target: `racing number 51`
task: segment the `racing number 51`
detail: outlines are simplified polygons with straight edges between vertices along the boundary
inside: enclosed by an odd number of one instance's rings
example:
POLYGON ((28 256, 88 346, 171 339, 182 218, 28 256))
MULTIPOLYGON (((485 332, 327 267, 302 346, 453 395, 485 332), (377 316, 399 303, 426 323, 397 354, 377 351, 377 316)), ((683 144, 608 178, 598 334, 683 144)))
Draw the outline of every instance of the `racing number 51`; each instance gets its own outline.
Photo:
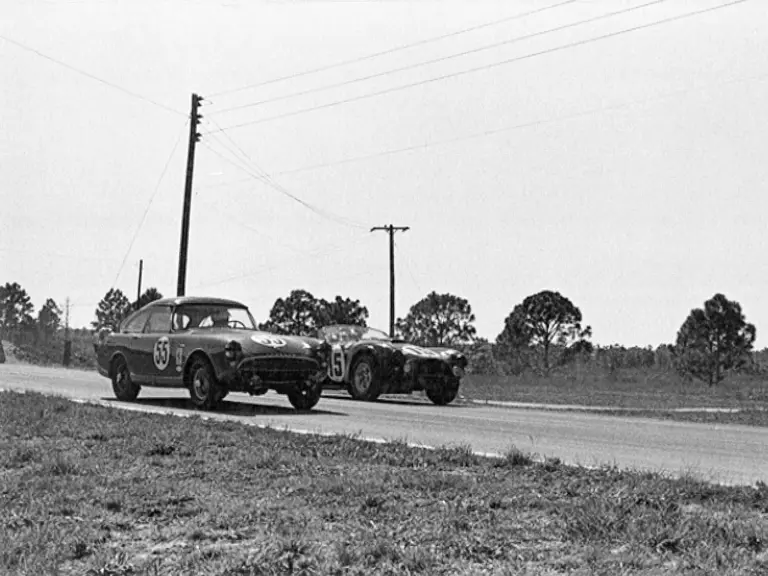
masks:
POLYGON ((344 355, 342 349, 339 347, 333 347, 331 355, 330 375, 331 379, 339 381, 343 379, 344 373, 344 355))

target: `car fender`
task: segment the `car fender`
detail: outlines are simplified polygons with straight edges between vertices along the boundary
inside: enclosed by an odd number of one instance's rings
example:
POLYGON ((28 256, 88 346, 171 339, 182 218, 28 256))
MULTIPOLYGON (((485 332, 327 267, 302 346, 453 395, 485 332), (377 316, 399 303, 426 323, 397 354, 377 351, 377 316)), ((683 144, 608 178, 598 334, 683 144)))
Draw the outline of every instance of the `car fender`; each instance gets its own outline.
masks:
POLYGON ((223 372, 213 359, 210 352, 201 347, 197 347, 189 352, 183 366, 182 375, 182 381, 186 384, 189 376, 191 367, 194 361, 198 358, 202 358, 211 364, 214 369, 214 372, 217 378, 221 377, 223 372))

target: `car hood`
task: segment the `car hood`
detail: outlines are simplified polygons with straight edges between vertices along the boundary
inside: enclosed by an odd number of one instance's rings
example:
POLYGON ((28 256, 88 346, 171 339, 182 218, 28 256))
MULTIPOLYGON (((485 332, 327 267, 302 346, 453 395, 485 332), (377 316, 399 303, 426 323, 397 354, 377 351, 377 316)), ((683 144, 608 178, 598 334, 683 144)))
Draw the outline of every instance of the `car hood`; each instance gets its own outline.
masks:
POLYGON ((188 334, 203 338, 209 338, 219 341, 224 345, 232 341, 238 342, 242 348, 243 354, 274 354, 297 355, 312 355, 315 350, 324 343, 322 341, 314 338, 288 335, 279 335, 261 331, 226 328, 210 328, 204 329, 189 330, 188 334))
POLYGON ((362 340, 345 343, 342 347, 346 348, 354 345, 387 348, 397 350, 403 353, 406 358, 411 359, 421 359, 434 358, 448 360, 452 356, 461 355, 460 352, 454 349, 442 347, 425 347, 412 344, 405 342, 394 342, 379 340, 362 340))

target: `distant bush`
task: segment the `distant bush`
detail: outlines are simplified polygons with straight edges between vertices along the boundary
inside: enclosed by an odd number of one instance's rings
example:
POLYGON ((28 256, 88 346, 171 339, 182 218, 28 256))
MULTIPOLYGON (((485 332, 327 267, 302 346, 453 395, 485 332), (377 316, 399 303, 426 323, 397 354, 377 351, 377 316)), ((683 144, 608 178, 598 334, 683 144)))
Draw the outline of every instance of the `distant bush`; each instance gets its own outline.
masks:
MULTIPOLYGON (((62 365, 64 357, 65 337, 65 330, 59 330, 48 338, 40 338, 35 332, 33 327, 31 330, 19 332, 13 340, 13 355, 18 361, 40 365, 62 365)), ((93 347, 93 337, 90 330, 84 329, 69 330, 69 337, 71 344, 70 367, 86 369, 96 369, 96 356, 93 347)))

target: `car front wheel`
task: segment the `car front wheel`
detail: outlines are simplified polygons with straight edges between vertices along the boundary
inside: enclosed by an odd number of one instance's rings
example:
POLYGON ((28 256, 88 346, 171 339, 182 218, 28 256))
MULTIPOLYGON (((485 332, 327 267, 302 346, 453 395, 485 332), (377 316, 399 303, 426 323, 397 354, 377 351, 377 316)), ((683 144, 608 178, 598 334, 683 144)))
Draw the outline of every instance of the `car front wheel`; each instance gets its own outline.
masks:
POLYGON ((127 402, 134 401, 137 397, 140 390, 140 386, 134 382, 132 378, 126 362, 124 358, 120 357, 116 361, 112 374, 112 385, 114 394, 118 400, 127 402))
POLYGON ((189 386, 190 396, 193 403, 197 408, 207 410, 214 410, 222 398, 222 391, 211 365, 207 360, 200 358, 195 360, 190 369, 190 377, 189 386))
POLYGON ((304 385, 291 391, 287 395, 289 400, 293 407, 298 410, 311 410, 320 400, 322 393, 322 382, 317 382, 307 381, 304 385))
POLYGON ((446 405, 452 402, 457 397, 459 386, 459 379, 454 379, 452 380, 446 381, 442 387, 438 389, 427 389, 426 392, 428 398, 436 405, 446 405))

